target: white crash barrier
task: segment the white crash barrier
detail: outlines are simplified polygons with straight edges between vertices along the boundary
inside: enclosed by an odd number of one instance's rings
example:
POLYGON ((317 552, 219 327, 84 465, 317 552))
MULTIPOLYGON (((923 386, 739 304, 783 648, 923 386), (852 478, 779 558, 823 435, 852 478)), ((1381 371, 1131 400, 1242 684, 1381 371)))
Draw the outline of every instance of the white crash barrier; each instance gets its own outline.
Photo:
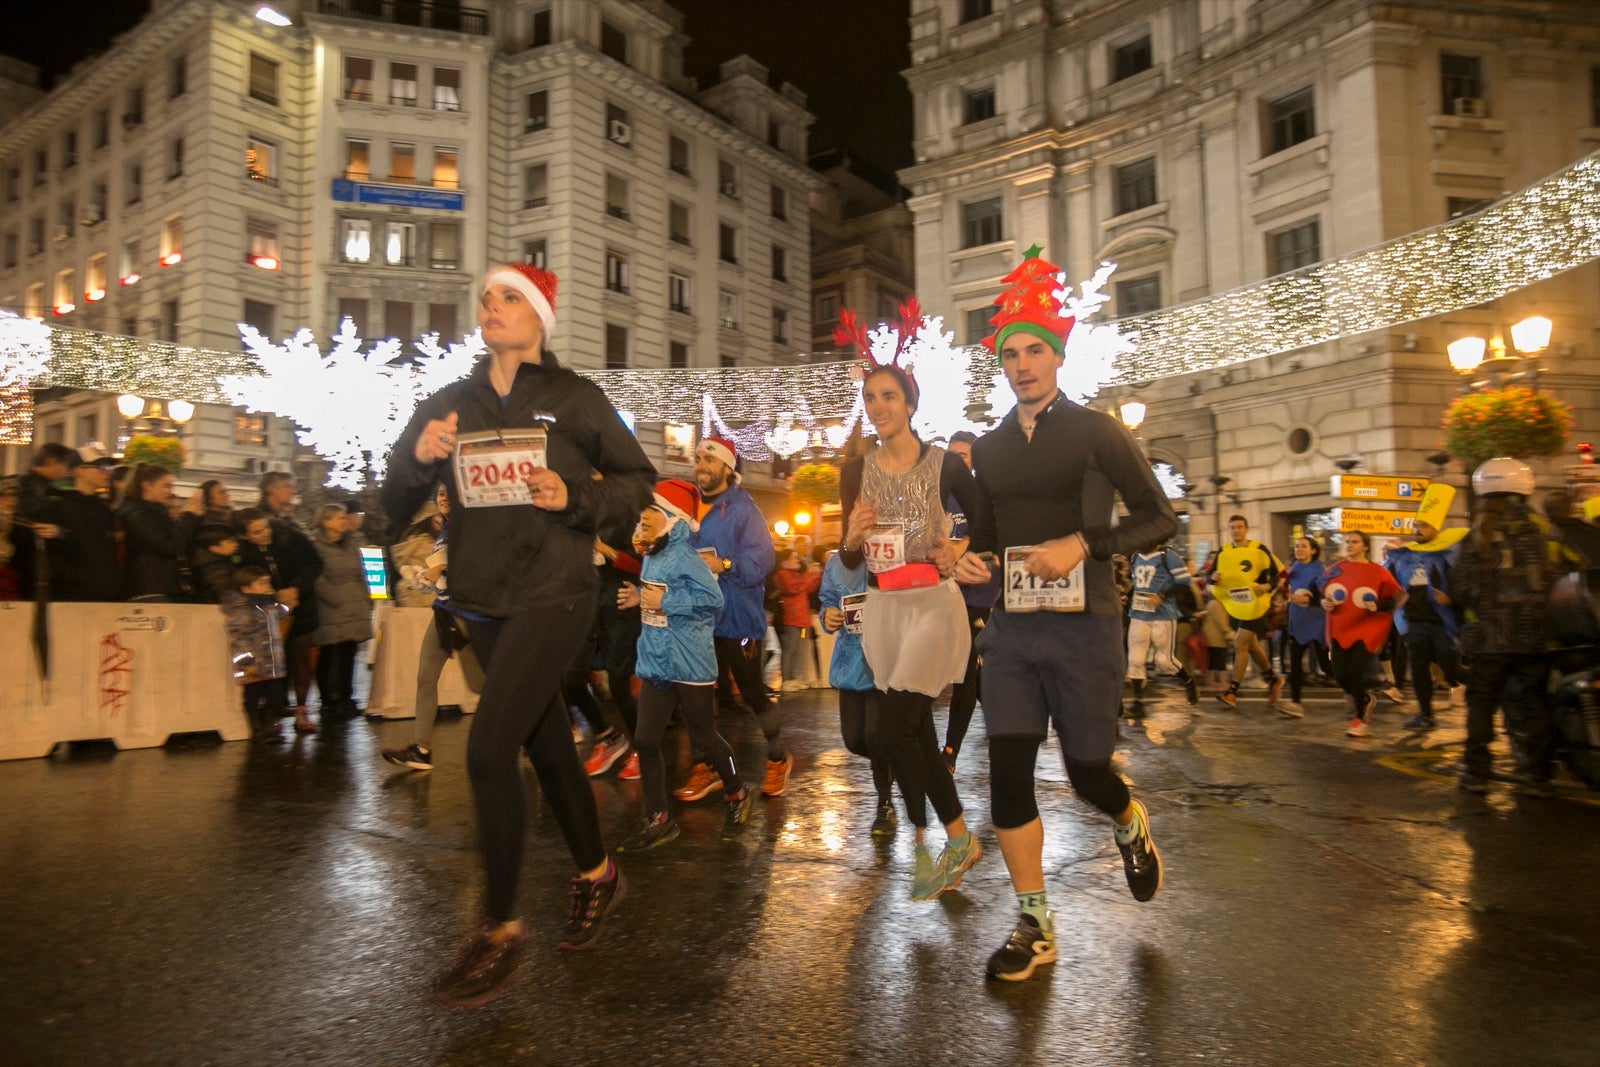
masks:
POLYGON ((42 676, 33 636, 35 608, 31 602, 0 602, 0 759, 45 757, 60 742, 109 739, 120 748, 155 747, 177 733, 215 731, 225 740, 246 740, 249 729, 233 679, 224 619, 217 606, 184 604, 62 603, 48 605, 49 678, 42 676))
MULTIPOLYGON (((391 601, 378 601, 375 622, 375 639, 371 644, 371 690, 366 707, 367 714, 380 714, 387 719, 414 718, 417 667, 421 645, 433 616, 432 608, 398 607, 391 601)), ((478 700, 467 685, 456 656, 451 656, 438 682, 438 702, 441 706, 458 705, 465 712, 475 712, 478 700)))

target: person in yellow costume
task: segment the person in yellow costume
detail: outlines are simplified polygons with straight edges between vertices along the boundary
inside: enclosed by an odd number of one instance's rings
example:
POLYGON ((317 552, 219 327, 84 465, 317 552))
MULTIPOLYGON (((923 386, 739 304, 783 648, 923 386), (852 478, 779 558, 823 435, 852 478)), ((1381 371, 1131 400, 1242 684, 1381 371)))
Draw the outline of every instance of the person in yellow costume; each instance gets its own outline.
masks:
POLYGON ((1231 683, 1217 698, 1228 707, 1237 706, 1239 690, 1251 660, 1255 662, 1268 688, 1268 706, 1277 711, 1285 680, 1274 671, 1265 643, 1272 596, 1282 577, 1282 565, 1266 546, 1248 537, 1249 523, 1242 515, 1235 514, 1229 518, 1230 543, 1219 551, 1207 575, 1208 583, 1227 612, 1234 629, 1234 662, 1231 683))

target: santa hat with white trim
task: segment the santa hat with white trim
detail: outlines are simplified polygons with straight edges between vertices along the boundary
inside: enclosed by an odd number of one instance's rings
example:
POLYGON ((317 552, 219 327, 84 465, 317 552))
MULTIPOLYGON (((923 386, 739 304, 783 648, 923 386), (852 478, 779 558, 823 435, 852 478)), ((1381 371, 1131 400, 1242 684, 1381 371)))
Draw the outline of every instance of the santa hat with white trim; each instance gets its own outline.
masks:
POLYGON ((658 482, 654 489, 654 505, 672 520, 687 522, 691 531, 699 531, 698 517, 700 504, 700 494, 696 485, 683 479, 674 478, 658 482))
POLYGON ((556 322, 555 307, 558 284, 557 276, 551 272, 530 264, 506 263, 489 268, 480 287, 480 293, 487 291, 490 286, 496 284, 506 285, 523 295, 531 304, 542 323, 544 334, 547 339, 554 333, 556 322))
POLYGON ((736 468, 736 446, 733 441, 722 437, 709 437, 702 440, 697 452, 698 455, 707 455, 720 460, 729 468, 731 478, 736 484, 741 478, 736 468))

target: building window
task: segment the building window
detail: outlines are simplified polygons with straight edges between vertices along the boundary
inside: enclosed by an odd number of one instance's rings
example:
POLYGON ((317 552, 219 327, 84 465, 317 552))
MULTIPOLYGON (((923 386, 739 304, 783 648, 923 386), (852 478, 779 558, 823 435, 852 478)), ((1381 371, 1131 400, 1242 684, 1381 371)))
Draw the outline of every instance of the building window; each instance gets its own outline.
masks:
POLYGON ((739 365, 738 355, 728 352, 719 352, 719 367, 722 369, 737 369, 739 365))
POLYGON ((56 314, 65 314, 75 310, 77 299, 74 270, 68 268, 56 272, 52 305, 56 314))
POLYGON ((390 184, 414 184, 416 176, 415 145, 406 143, 392 143, 390 147, 391 161, 389 179, 390 184))
POLYGON ((688 141, 675 135, 669 135, 669 168, 675 173, 685 176, 691 176, 690 153, 690 147, 688 141))
POLYGON ((686 246, 692 245, 692 229, 690 208, 686 205, 675 200, 669 200, 668 220, 669 224, 669 237, 675 243, 686 246))
POLYGON ((770 212, 772 217, 785 222, 788 218, 787 206, 788 202, 787 189, 774 183, 771 187, 771 207, 770 212))
POLYGON ((20 254, 20 242, 16 231, 6 232, 4 239, 4 253, 3 264, 5 269, 11 269, 18 266, 20 254))
POLYGON ((605 253, 605 287, 607 291, 625 295, 630 291, 629 265, 627 257, 622 253, 608 249, 605 253))
POLYGON ((719 223, 719 257, 722 261, 732 264, 737 264, 737 241, 738 233, 737 228, 726 223, 719 223))
POLYGON ((247 251, 245 257, 246 262, 265 270, 278 270, 281 264, 277 225, 271 221, 251 218, 247 220, 247 251))
POLYGON ((994 117, 996 113, 996 99, 994 85, 989 85, 978 88, 965 90, 963 94, 963 124, 969 124, 980 122, 994 117))
POLYGON ((127 109, 121 117, 121 122, 125 130, 132 130, 143 123, 144 97, 144 90, 142 86, 134 86, 129 90, 127 98, 127 109))
POLYGON ((90 201, 86 207, 84 220, 87 225, 94 225, 105 220, 108 214, 109 198, 109 187, 103 182, 96 182, 91 186, 90 201))
POLYGON ((461 73, 458 68, 436 67, 434 71, 433 110, 455 112, 461 109, 460 101, 461 73))
POLYGON ((460 188, 458 153, 455 148, 435 146, 433 151, 432 183, 435 188, 456 189, 460 188))
MULTIPOLYGON (((270 339, 274 333, 275 305, 261 301, 246 299, 244 303, 242 320, 244 324, 253 327, 264 337, 270 339)), ((265 415, 248 416, 259 420, 262 442, 241 442, 239 423, 236 415, 235 428, 235 443, 264 443, 265 415)))
POLYGON ((523 241, 522 262, 547 270, 548 261, 547 250, 547 241, 541 238, 523 241))
POLYGON ((972 248, 1001 241, 1002 235, 1002 213, 1000 197, 962 205, 963 248, 972 248))
POLYGON ((1158 275, 1118 283, 1115 290, 1118 317, 1126 317, 1139 315, 1158 310, 1161 306, 1160 284, 1158 275))
MULTIPOLYGON (((240 411, 234 413, 233 443, 237 446, 250 447, 265 447, 267 443, 267 418, 265 414, 240 411)), ((258 310, 264 308, 268 330, 261 330, 264 336, 269 336, 273 310, 272 306, 246 300, 245 320, 247 324, 255 325, 251 317, 251 308, 253 304, 258 310)))
POLYGON ((68 131, 63 134, 63 162, 62 167, 63 171, 70 169, 78 163, 78 135, 76 131, 68 131))
POLYGON ((458 337, 458 309, 455 303, 430 303, 428 314, 428 332, 436 335, 447 342, 458 337))
POLYGON ((997 312, 997 308, 991 304, 979 308, 969 309, 964 312, 964 345, 977 345, 994 331, 989 322, 997 312))
POLYGON ((169 98, 176 98, 184 95, 187 89, 187 56, 180 55, 172 58, 169 69, 169 98))
POLYGON ((625 31, 606 20, 601 20, 600 51, 605 55, 623 64, 628 63, 627 50, 627 35, 625 31))
POLYGON ((1320 238, 1318 221, 1314 219, 1295 227, 1269 235, 1269 249, 1273 273, 1282 274, 1318 262, 1320 258, 1320 238))
POLYGON ((834 294, 826 294, 818 297, 816 301, 816 325, 825 326, 833 323, 838 319, 839 311, 839 297, 834 294))
POLYGON ((342 261, 352 263, 367 263, 371 262, 372 220, 361 218, 346 218, 341 220, 340 245, 340 256, 342 261))
POLYGON ((140 203, 142 196, 142 166, 137 163, 132 163, 127 166, 125 173, 126 204, 131 206, 140 203))
POLYGON ((45 222, 43 216, 34 216, 29 220, 28 239, 28 255, 33 256, 42 254, 45 246, 45 222))
POLYGON ((1483 102, 1485 95, 1482 56, 1447 54, 1440 55, 1441 92, 1443 114, 1482 117, 1484 113, 1483 102))
POLYGON ((788 310, 775 306, 772 310, 772 342, 780 344, 789 344, 788 310))
POLYGON ((630 220, 628 182, 620 176, 607 172, 605 182, 605 211, 607 215, 625 221, 630 220))
POLYGON ((43 317, 45 309, 44 300, 44 284, 40 282, 28 284, 25 293, 24 315, 29 318, 38 319, 43 317))
POLYGON ((107 290, 108 258, 107 253, 97 253, 89 258, 86 271, 85 294, 86 301, 94 302, 104 299, 107 290))
POLYGON ((75 233, 76 219, 76 209, 74 200, 69 198, 60 202, 58 209, 59 226, 56 235, 58 241, 72 237, 75 233))
POLYGON ((344 57, 343 98, 350 101, 371 102, 373 85, 373 59, 347 55, 344 57))
POLYGON ((1119 81, 1133 76, 1151 68, 1153 64, 1151 38, 1147 35, 1138 40, 1112 48, 1112 82, 1119 81))
POLYGON ((416 224, 407 222, 391 222, 385 223, 384 249, 384 261, 387 265, 411 267, 416 265, 416 224))
POLYGON ((460 224, 452 222, 433 222, 430 226, 430 249, 429 264, 432 269, 447 270, 459 269, 460 263, 460 224))
POLYGON ((548 204, 548 164, 540 163, 524 167, 524 209, 544 207, 548 204))
POLYGON ((33 172, 34 176, 33 184, 36 188, 48 184, 48 149, 40 148, 35 151, 33 172))
POLYGON ((140 269, 140 242, 136 239, 124 241, 119 259, 118 276, 120 284, 124 286, 136 284, 139 279, 140 269))
POLYGON ((170 142, 169 152, 168 181, 182 177, 184 172, 184 163, 185 145, 183 137, 177 137, 170 142))
POLYGON ((385 300, 384 305, 384 337, 399 340, 408 343, 413 339, 414 309, 409 301, 385 300))
POLYGON ((552 35, 551 11, 547 8, 532 13, 530 23, 530 47, 541 47, 551 43, 552 35))
POLYGON ((370 162, 370 141, 351 139, 346 141, 346 161, 344 169, 344 179, 351 181, 365 182, 371 178, 370 162))
POLYGON ((1114 169, 1115 201, 1114 214, 1120 215, 1156 204, 1156 177, 1154 157, 1148 157, 1114 169))
POLYGON ((525 132, 533 132, 547 128, 548 122, 548 91, 540 90, 526 94, 525 132))
POLYGON ((249 59, 249 72, 248 95, 252 98, 274 106, 278 105, 278 78, 279 64, 259 54, 252 52, 249 59))
POLYGON ((689 349, 687 343, 672 341, 669 345, 669 369, 686 369, 689 364, 689 349))
POLYGON ((172 266, 181 261, 183 253, 182 215, 173 215, 163 220, 159 248, 160 263, 164 266, 172 266))
POLYGON ((669 273, 668 295, 669 299, 669 310, 686 314, 690 312, 690 306, 689 297, 691 285, 690 279, 684 275, 676 273, 669 273))
POLYGON ((1279 152, 1315 137, 1314 93, 1312 88, 1308 87, 1274 101, 1268 105, 1269 139, 1269 154, 1279 152))
POLYGON ((176 298, 161 301, 157 327, 157 339, 175 344, 179 339, 180 301, 176 298))
POLYGON ((786 250, 780 246, 774 245, 771 252, 771 275, 774 281, 787 282, 787 269, 786 250))
POLYGON ((960 23, 972 22, 985 17, 992 13, 992 0, 961 0, 960 23))
POLYGON ((406 107, 415 107, 417 102, 417 84, 418 80, 417 65, 410 63, 391 62, 389 66, 389 101, 391 105, 406 107))
POLYGON ((108 146, 110 135, 110 114, 108 109, 100 109, 95 112, 92 119, 92 147, 97 150, 108 146))
POLYGON ((718 159, 718 187, 721 195, 733 198, 738 198, 738 172, 736 166, 726 159, 718 159))
POLYGON ((739 308, 740 300, 738 292, 724 289, 719 291, 718 314, 718 325, 730 329, 739 329, 739 308))
POLYGON ((605 332, 605 369, 610 370, 619 370, 628 368, 628 330, 624 327, 607 322, 605 332))
POLYGON ((337 319, 336 328, 342 327, 343 322, 347 320, 351 322, 357 336, 364 337, 368 336, 369 305, 367 299, 353 298, 339 298, 337 305, 337 319))
POLYGON ((769 116, 767 124, 767 142, 770 147, 781 150, 782 146, 782 126, 776 119, 769 116))
POLYGON ((607 101, 604 134, 610 142, 623 147, 631 147, 633 136, 629 111, 619 106, 607 101))
POLYGON ((1453 219, 1466 215, 1475 213, 1487 207, 1494 202, 1495 198, 1469 197, 1448 197, 1447 202, 1447 210, 1448 218, 1453 219))
MULTIPOLYGON (((245 155, 246 175, 249 180, 272 186, 276 186, 275 167, 276 146, 269 142, 253 137, 248 139, 245 155)), ((352 177, 347 173, 346 177, 352 177)))
POLYGON ((16 166, 7 168, 5 176, 5 198, 8 203, 14 203, 20 199, 21 179, 21 168, 16 166))
POLYGON ((1591 126, 1600 128, 1600 66, 1591 67, 1591 126))

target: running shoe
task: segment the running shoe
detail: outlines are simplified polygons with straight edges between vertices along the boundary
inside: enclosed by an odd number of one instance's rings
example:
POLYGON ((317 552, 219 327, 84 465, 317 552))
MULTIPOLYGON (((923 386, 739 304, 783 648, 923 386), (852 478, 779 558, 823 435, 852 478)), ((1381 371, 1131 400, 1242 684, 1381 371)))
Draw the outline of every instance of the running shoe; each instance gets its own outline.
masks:
POLYGON ((1449 692, 1451 705, 1457 707, 1461 707, 1465 706, 1466 688, 1464 684, 1450 687, 1449 692))
POLYGON ((641 829, 623 841, 618 847, 617 852, 630 853, 644 852, 667 844, 679 837, 680 829, 675 819, 665 812, 660 812, 653 816, 647 816, 643 819, 641 829))
POLYGON ((1237 692, 1231 688, 1216 695, 1217 699, 1222 703, 1231 708, 1236 707, 1238 702, 1237 692))
POLYGON ((936 865, 943 871, 944 890, 955 889, 960 885, 966 871, 970 869, 981 859, 983 852, 981 844, 974 834, 969 831, 966 835, 966 843, 959 845, 953 840, 947 843, 936 865))
POLYGON ((1355 717, 1350 722, 1346 730, 1347 736, 1354 738, 1363 738, 1368 736, 1369 730, 1367 722, 1362 717, 1355 717))
POLYGON ((794 761, 791 753, 786 752, 782 758, 777 760, 767 760, 764 781, 762 787, 762 794, 767 797, 779 797, 785 795, 789 778, 794 766, 794 761))
POLYGON ((1195 677, 1191 674, 1184 683, 1187 701, 1191 705, 1197 705, 1199 701, 1199 684, 1195 677))
POLYGON ((1145 717, 1145 707, 1142 700, 1136 698, 1131 703, 1126 712, 1126 717, 1136 721, 1141 720, 1145 717))
POLYGON ((478 1007, 494 999, 502 993, 520 962, 521 947, 527 939, 526 929, 519 926, 518 931, 498 941, 489 936, 500 924, 486 921, 471 937, 455 963, 438 978, 431 1000, 444 1006, 465 1010, 478 1007))
POLYGON ((925 845, 917 845, 915 851, 912 900, 932 900, 945 890, 943 865, 936 864, 930 852, 925 845))
POLYGON ((391 764, 417 770, 433 770, 433 763, 430 752, 414 743, 403 749, 384 750, 381 755, 385 761, 391 764))
POLYGON ((571 881, 572 906, 570 916, 558 946, 561 950, 580 951, 591 949, 599 939, 602 921, 625 899, 627 886, 626 878, 616 864, 608 862, 608 871, 603 877, 591 880, 576 875, 571 881))
POLYGON ((990 956, 986 969, 988 977, 1005 981, 1023 981, 1031 977, 1038 966, 1056 962, 1057 956, 1052 933, 1043 930, 1032 915, 1023 912, 1007 943, 990 956))
POLYGON ((721 777, 705 763, 696 763, 692 769, 689 777, 685 784, 674 792, 674 796, 681 802, 694 802, 705 798, 722 787, 721 777))
POLYGON ((641 777, 639 766, 639 758, 637 752, 633 751, 628 756, 618 774, 618 779, 625 781, 638 781, 641 777))
POLYGON ((1382 691, 1382 695, 1394 703, 1400 704, 1405 702, 1405 697, 1401 690, 1395 686, 1390 686, 1382 691))
POLYGON ((1141 902, 1149 901, 1156 895, 1162 884, 1163 871, 1160 856, 1151 832, 1147 810, 1141 801, 1136 799, 1131 802, 1140 825, 1139 832, 1129 844, 1117 843, 1123 859, 1128 885, 1135 899, 1141 902))
POLYGON ((897 815, 892 802, 885 801, 878 804, 875 818, 871 826, 871 835, 876 836, 889 836, 895 833, 897 825, 897 815))
POLYGON ((1436 728, 1436 721, 1431 714, 1419 712, 1408 719, 1403 724, 1406 729, 1415 730, 1424 730, 1436 728))
POLYGON ((1274 675, 1268 684, 1268 702, 1269 706, 1276 704, 1281 696, 1285 683, 1285 679, 1279 675, 1274 675))
POLYGON ((1280 701, 1272 706, 1281 714, 1289 718, 1303 718, 1305 713, 1304 707, 1301 703, 1294 701, 1280 701))
POLYGON ((737 800, 728 799, 721 835, 724 840, 734 840, 744 833, 756 801, 756 793, 746 785, 742 790, 742 795, 737 800))
POLYGON ((603 776, 619 760, 623 758, 629 753, 631 746, 626 736, 618 732, 596 741, 589 757, 584 764, 586 773, 591 777, 603 776))

